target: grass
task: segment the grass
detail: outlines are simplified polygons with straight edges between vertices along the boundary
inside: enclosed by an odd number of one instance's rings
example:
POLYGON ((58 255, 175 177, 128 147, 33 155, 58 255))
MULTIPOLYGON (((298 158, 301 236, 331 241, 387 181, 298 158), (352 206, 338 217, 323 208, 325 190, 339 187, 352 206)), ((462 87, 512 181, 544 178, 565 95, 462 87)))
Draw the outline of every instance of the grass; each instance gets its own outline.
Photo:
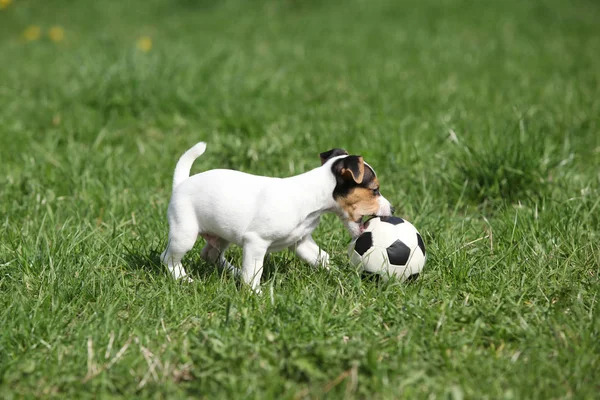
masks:
MULTIPOLYGON (((488 1, 256 1, 38 2, 22 0, 0 9, 0 224, 0 398, 185 397, 218 398, 594 398, 600 389, 600 236, 600 134, 600 50, 599 5, 587 0, 488 1), (196 279, 192 285, 171 281, 157 260, 166 243, 166 210, 175 160, 183 151, 201 139, 210 145, 192 171, 222 166, 275 177, 297 174, 317 166, 319 152, 338 146, 362 154, 378 172, 384 194, 422 233, 430 253, 424 274, 412 284, 364 280, 349 268, 345 250, 350 238, 334 216, 325 217, 314 236, 332 255, 336 265, 330 273, 313 270, 286 252, 273 255, 266 264, 262 296, 256 296, 201 261, 196 247, 183 262, 196 279), (46 34, 53 24, 64 28, 64 39, 54 43, 46 34), (29 25, 40 26, 41 36, 28 41, 21 35, 29 25), (151 48, 136 49, 139 38, 151 38, 151 48)), ((242 252, 232 248, 228 257, 239 265, 242 252)))

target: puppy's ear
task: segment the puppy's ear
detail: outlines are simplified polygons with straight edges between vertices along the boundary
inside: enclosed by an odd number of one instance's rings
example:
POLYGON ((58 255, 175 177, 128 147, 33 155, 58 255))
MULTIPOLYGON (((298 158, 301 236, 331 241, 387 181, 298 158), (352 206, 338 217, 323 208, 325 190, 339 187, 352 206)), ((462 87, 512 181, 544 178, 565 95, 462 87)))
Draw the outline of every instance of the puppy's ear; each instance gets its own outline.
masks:
POLYGON ((364 176, 364 161, 362 156, 357 156, 353 155, 344 158, 334 163, 332 169, 336 175, 340 177, 343 180, 347 181, 351 180, 358 184, 362 183, 364 176))
POLYGON ((348 153, 345 149, 335 148, 322 153, 320 153, 320 157, 321 163, 322 165, 327 162, 330 158, 343 155, 348 155, 348 153))

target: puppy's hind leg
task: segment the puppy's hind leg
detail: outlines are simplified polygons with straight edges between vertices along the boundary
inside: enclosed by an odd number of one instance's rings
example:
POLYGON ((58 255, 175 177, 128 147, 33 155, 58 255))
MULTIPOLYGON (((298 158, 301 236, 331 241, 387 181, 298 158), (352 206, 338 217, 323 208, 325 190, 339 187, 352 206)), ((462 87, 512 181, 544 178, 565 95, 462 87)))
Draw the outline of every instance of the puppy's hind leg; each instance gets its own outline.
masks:
POLYGON ((319 247, 311 236, 308 236, 291 248, 295 251, 299 258, 313 266, 318 266, 328 270, 330 257, 328 253, 319 248, 319 247))
POLYGON ((236 277, 240 275, 240 270, 231 264, 226 260, 224 255, 226 250, 230 243, 223 239, 215 236, 202 235, 206 240, 207 242, 203 248, 201 254, 202 259, 209 263, 214 264, 228 271, 233 273, 236 277))
POLYGON ((197 237, 197 229, 190 226, 181 229, 181 227, 172 226, 169 233, 169 241, 166 249, 161 256, 161 261, 166 264, 169 271, 175 280, 184 278, 188 282, 193 280, 187 276, 182 264, 181 261, 185 254, 192 249, 197 237))

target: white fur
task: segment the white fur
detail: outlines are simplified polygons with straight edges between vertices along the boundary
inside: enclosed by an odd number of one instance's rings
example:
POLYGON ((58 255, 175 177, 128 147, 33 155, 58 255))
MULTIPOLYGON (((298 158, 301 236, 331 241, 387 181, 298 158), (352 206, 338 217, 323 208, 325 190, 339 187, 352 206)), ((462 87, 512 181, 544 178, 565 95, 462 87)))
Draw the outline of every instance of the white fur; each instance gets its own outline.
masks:
POLYGON ((202 142, 198 143, 183 154, 180 158, 177 164, 174 172, 173 185, 173 190, 182 182, 189 177, 191 168, 195 159, 202 155, 206 149, 206 143, 202 142))
MULTIPOLYGON (((259 286, 265 254, 291 247, 301 259, 315 266, 328 267, 329 255, 320 249, 311 236, 324 212, 334 212, 343 217, 343 213, 333 197, 336 180, 331 168, 332 163, 343 156, 332 158, 323 165, 303 174, 286 178, 277 178, 258 176, 232 170, 214 169, 188 177, 193 160, 203 154, 206 147, 206 143, 198 143, 181 157, 175 169, 173 190, 168 209, 169 233, 169 243, 161 258, 175 279, 187 277, 180 260, 192 248, 199 234, 208 240, 201 253, 203 258, 212 263, 216 263, 238 275, 255 290, 259 292, 259 286), (241 270, 228 263, 222 255, 231 243, 243 247, 243 264, 241 270)), ((386 199, 381 208, 389 214, 390 206, 386 199)))

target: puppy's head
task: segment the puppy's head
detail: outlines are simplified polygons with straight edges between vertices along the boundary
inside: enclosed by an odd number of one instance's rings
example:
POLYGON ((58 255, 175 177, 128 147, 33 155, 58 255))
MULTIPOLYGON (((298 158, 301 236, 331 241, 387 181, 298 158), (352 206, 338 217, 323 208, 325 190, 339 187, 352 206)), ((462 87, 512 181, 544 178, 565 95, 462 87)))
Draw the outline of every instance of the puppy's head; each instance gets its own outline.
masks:
POLYGON ((363 216, 390 216, 393 212, 393 208, 387 199, 381 195, 379 182, 375 173, 371 166, 364 162, 362 156, 350 155, 343 149, 333 149, 320 154, 322 165, 330 165, 331 171, 337 182, 332 194, 336 204, 337 211, 353 237, 357 237, 364 230, 363 216))

